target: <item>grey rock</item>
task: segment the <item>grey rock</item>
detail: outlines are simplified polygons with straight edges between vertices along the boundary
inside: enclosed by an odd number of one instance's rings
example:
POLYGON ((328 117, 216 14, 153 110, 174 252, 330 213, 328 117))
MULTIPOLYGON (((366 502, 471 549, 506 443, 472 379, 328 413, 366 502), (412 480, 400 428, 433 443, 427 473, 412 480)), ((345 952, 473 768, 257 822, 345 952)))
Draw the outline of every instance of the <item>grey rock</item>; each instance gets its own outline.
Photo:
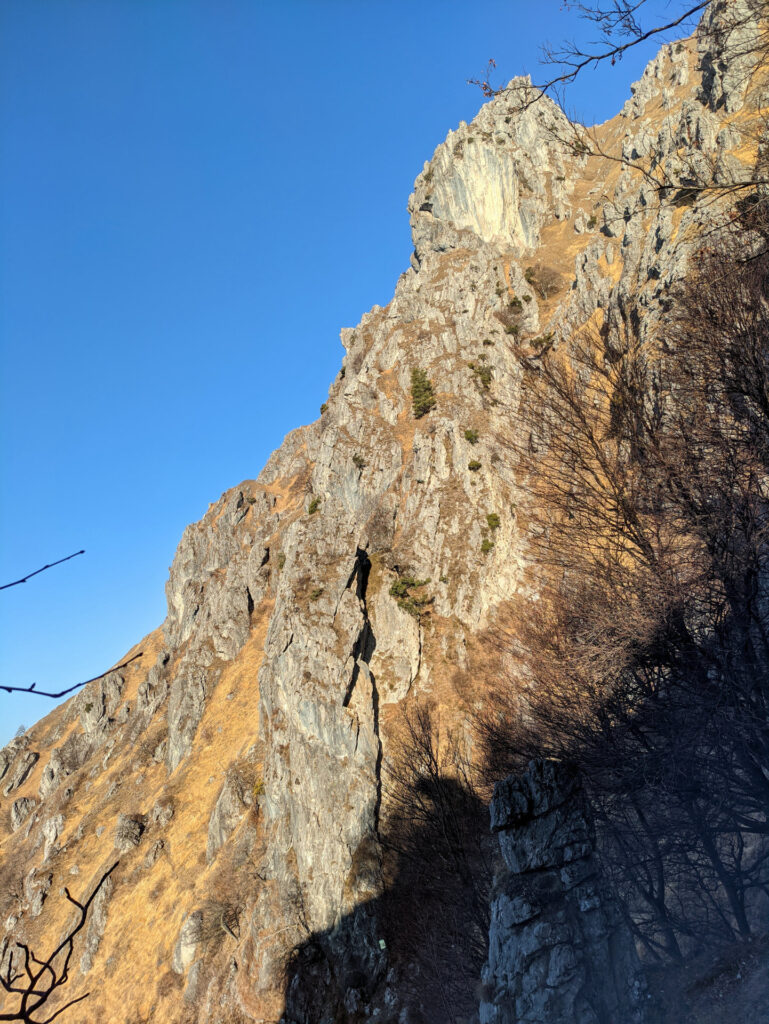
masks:
POLYGON ((165 847, 165 843, 163 839, 158 839, 153 844, 144 860, 144 866, 147 868, 151 868, 156 863, 165 847))
POLYGON ((179 974, 184 974, 192 964, 196 957, 201 938, 203 925, 203 912, 198 909, 185 916, 183 920, 177 941, 175 945, 172 960, 172 969, 179 974))
POLYGON ((497 833, 508 873, 498 878, 492 901, 488 960, 483 973, 485 995, 480 1007, 480 1024, 613 1024, 643 1024, 651 1021, 644 979, 630 932, 606 882, 601 880, 593 849, 593 830, 588 806, 574 770, 554 761, 532 761, 524 774, 497 783, 491 807, 492 829, 497 833))
POLYGON ((20 827, 35 808, 36 802, 34 798, 23 797, 16 800, 12 805, 10 814, 11 818, 11 827, 14 832, 20 827))
POLYGON ((45 841, 43 855, 43 862, 47 861, 58 849, 56 842, 62 832, 64 824, 64 815, 58 814, 44 821, 41 830, 45 841))
POLYGON ((113 879, 111 875, 104 881, 91 906, 83 949, 80 961, 80 970, 82 975, 89 972, 93 966, 94 959, 101 943, 106 928, 108 907, 114 888, 113 879))
POLYGON ((117 672, 111 672, 95 683, 94 687, 90 687, 78 698, 80 706, 80 721, 86 735, 105 733, 109 727, 110 719, 115 713, 119 705, 125 682, 125 677, 117 672))
POLYGON ((8 780, 3 789, 4 796, 8 796, 12 792, 20 787, 26 780, 39 757, 38 753, 31 751, 24 751, 19 756, 14 759, 12 767, 10 770, 8 780))
POLYGON ((151 667, 145 681, 140 684, 137 695, 137 707, 147 721, 153 717, 165 701, 168 694, 167 668, 170 657, 168 652, 162 652, 158 658, 156 664, 151 667))
POLYGON ((246 780, 236 771, 229 771, 218 796, 209 822, 206 854, 207 862, 212 863, 219 849, 227 840, 239 823, 241 819, 253 802, 253 795, 246 780))
POLYGON ((28 736, 24 735, 13 739, 0 751, 0 780, 4 778, 14 763, 20 752, 26 750, 29 744, 28 736))
POLYGON ((146 821, 143 815, 120 814, 115 828, 114 841, 115 848, 122 853, 126 853, 138 846, 146 827, 146 821))
POLYGON ((44 767, 42 773, 38 791, 40 798, 43 800, 52 792, 57 788, 62 776, 62 761, 59 749, 55 747, 48 762, 44 767))
POLYGON ((172 819, 175 813, 173 803, 169 802, 157 802, 154 806, 151 815, 151 819, 152 823, 162 828, 166 826, 172 819))
POLYGON ((511 81, 501 96, 484 106, 472 125, 461 124, 437 149, 417 180, 409 205, 417 266, 432 252, 444 252, 459 246, 475 246, 480 241, 521 251, 536 247, 545 217, 546 197, 541 183, 546 172, 560 168, 563 158, 563 148, 556 140, 557 133, 568 134, 568 123, 559 108, 545 96, 533 107, 525 107, 533 92, 529 78, 519 78, 511 81))
POLYGON ((192 655, 187 655, 171 685, 168 712, 168 740, 166 754, 166 761, 169 771, 173 771, 190 751, 196 731, 204 711, 209 686, 215 685, 216 677, 210 679, 207 666, 197 664, 192 655))
POLYGON ((183 995, 185 1002, 195 1005, 200 1001, 203 978, 203 962, 198 959, 190 968, 187 974, 187 983, 183 995))
POLYGON ((724 108, 726 112, 732 113, 740 108, 750 81, 754 54, 759 43, 761 30, 760 19, 766 12, 760 0, 730 0, 730 3, 718 2, 709 5, 697 31, 702 79, 699 98, 712 109, 724 108))
POLYGON ((36 868, 31 868, 24 880, 24 898, 29 908, 29 912, 32 917, 37 917, 42 913, 43 907, 52 886, 53 876, 49 871, 39 876, 36 868))

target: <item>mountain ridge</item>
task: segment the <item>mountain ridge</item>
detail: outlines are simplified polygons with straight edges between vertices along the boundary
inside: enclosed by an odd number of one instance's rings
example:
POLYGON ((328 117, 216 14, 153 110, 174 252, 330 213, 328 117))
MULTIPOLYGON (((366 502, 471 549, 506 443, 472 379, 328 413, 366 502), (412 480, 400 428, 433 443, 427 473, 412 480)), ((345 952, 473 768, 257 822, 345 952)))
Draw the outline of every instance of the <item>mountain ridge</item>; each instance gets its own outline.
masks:
POLYGON ((11 933, 37 944, 66 919, 55 893, 65 884, 91 884, 118 847, 122 862, 110 893, 90 922, 78 985, 98 987, 87 1003, 68 1012, 68 1020, 278 1020, 285 1011, 286 964, 298 945, 321 933, 328 961, 356 961, 318 987, 320 1001, 337 999, 349 1016, 400 1013, 403 1021, 419 1019, 400 997, 398 976, 373 907, 386 886, 380 828, 387 811, 381 767, 395 747, 401 706, 418 698, 432 701, 459 729, 481 697, 489 659, 483 634, 506 599, 532 587, 525 575, 527 536, 516 469, 506 458, 527 361, 589 324, 615 326, 635 310, 641 336, 650 337, 663 314, 666 292, 681 277, 713 213, 698 200, 675 206, 660 202, 654 186, 629 165, 651 157, 678 182, 692 169, 720 183, 750 172, 757 153, 739 126, 753 115, 752 82, 718 63, 708 48, 710 14, 694 38, 662 47, 619 114, 589 131, 572 124, 549 98, 534 98, 526 79, 518 79, 442 142, 417 178, 409 204, 415 255, 386 307, 375 306, 341 336, 346 353, 319 420, 290 433, 256 479, 230 489, 184 532, 168 576, 166 622, 141 643, 142 663, 105 675, 0 753, 4 805, 3 862, 17 895, 7 903, 3 956, 11 933), (431 382, 436 406, 422 417, 413 414, 411 372, 417 369, 431 382))

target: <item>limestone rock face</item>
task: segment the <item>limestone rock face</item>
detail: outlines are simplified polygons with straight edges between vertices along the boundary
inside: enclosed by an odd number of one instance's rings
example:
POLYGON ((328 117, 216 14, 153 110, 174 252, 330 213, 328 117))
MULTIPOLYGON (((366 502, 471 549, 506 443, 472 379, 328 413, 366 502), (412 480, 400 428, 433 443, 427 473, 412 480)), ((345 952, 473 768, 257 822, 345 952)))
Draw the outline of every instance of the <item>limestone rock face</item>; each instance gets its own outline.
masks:
POLYGON ((80 968, 81 974, 86 974, 91 970, 106 927, 108 906, 114 889, 114 884, 111 877, 104 882, 94 900, 88 922, 84 947, 80 961, 80 968))
POLYGON ((473 238, 521 253, 537 247, 548 210, 547 181, 552 176, 562 176, 565 170, 563 139, 569 132, 568 122, 561 110, 547 97, 521 111, 533 94, 529 78, 512 79, 501 98, 484 107, 470 126, 463 122, 438 149, 417 180, 409 205, 417 262, 430 250, 441 251, 455 246, 457 233, 467 232, 473 238))
POLYGON ((209 822, 206 856, 209 863, 213 861, 217 852, 234 831, 244 814, 253 802, 253 796, 243 778, 233 772, 225 780, 218 797, 209 822))
MULTIPOLYGON (((429 699, 460 728, 484 692, 483 633, 513 594, 536 596, 524 575, 528 538, 511 439, 525 381, 547 347, 558 346, 583 327, 600 328, 610 358, 619 358, 625 322, 647 337, 663 321, 670 287, 684 276, 714 207, 695 195, 670 205, 631 164, 650 160, 675 182, 692 175, 727 183, 749 174, 756 157, 737 130, 735 116, 751 118, 757 89, 723 59, 723 43, 712 38, 725 13, 716 3, 695 39, 663 47, 618 115, 592 132, 608 159, 573 146, 573 129, 553 102, 533 97, 529 81, 518 79, 442 142, 418 176, 409 202, 414 254, 386 307, 375 306, 341 336, 345 354, 319 419, 290 433, 259 474, 222 495, 183 535, 169 572, 166 622, 129 653, 137 660, 90 686, 0 753, 2 792, 18 810, 0 835, 4 861, 36 860, 17 926, 33 940, 46 915, 34 918, 50 888, 39 879, 64 876, 75 862, 91 878, 121 849, 109 916, 89 962, 91 987, 102 969, 111 973, 91 1006, 68 1012, 73 1024, 95 1019, 175 1019, 179 990, 162 969, 185 974, 198 1020, 359 1020, 378 1011, 379 1019, 417 1019, 381 939, 377 903, 385 885, 381 838, 388 811, 383 765, 393 753, 400 708, 407 699, 429 699), (410 375, 421 369, 432 384, 436 406, 423 417, 414 416, 410 375), (199 909, 214 901, 229 925, 201 943, 199 909), (138 970, 158 982, 129 1008, 116 1001, 138 970), (114 833, 120 814, 159 806, 173 813, 134 818, 114 833), (287 964, 298 958, 314 989, 287 981, 287 964), (245 789, 228 773, 246 760, 252 773, 245 789)), ((544 781, 530 790, 501 788, 495 808, 510 807, 501 835, 512 865, 551 874, 565 893, 589 882, 562 879, 568 848, 576 864, 589 863, 589 825, 540 811, 544 781), (527 815, 528 840, 507 840, 515 814, 527 815), (547 840, 564 853, 562 865, 538 864, 547 840)), ((524 911, 516 895, 499 891, 490 984, 503 990, 504 956, 515 956, 502 927, 524 911)), ((563 994, 578 970, 553 943, 546 974, 563 994)), ((615 925, 603 904, 583 920, 615 925)), ((532 937, 538 927, 533 916, 518 922, 532 937)))
POLYGON ((730 0, 729 4, 722 0, 708 7, 697 34, 702 72, 702 83, 700 98, 713 110, 724 108, 729 114, 740 109, 751 80, 753 68, 752 56, 760 39, 761 29, 760 22, 756 16, 758 7, 756 0, 730 0))
POLYGON ((64 818, 62 814, 58 814, 45 820, 42 826, 42 833, 45 841, 43 851, 43 861, 46 862, 57 849, 56 843, 62 831, 64 823, 64 818))
POLYGON ((117 851, 125 853, 138 846, 146 827, 143 816, 120 814, 115 829, 114 843, 117 851))
POLYGON ((32 751, 25 751, 15 758, 10 768, 8 780, 3 789, 4 796, 7 796, 22 785, 29 775, 38 759, 39 754, 32 751))
POLYGON ((591 819, 579 782, 568 766, 546 761, 532 761, 526 773, 497 783, 491 807, 492 829, 497 832, 507 872, 498 879, 492 902, 489 957, 483 976, 485 997, 480 1008, 481 1024, 610 1024, 640 1024, 650 1020, 647 993, 631 934, 598 869, 594 856, 591 819))
POLYGON ((202 911, 196 910, 185 918, 174 952, 172 963, 174 970, 178 973, 183 973, 191 965, 195 958, 200 938, 203 922, 203 916, 202 911))
POLYGON ((11 828, 15 831, 19 828, 34 809, 36 802, 34 798, 22 797, 12 803, 11 812, 11 828))

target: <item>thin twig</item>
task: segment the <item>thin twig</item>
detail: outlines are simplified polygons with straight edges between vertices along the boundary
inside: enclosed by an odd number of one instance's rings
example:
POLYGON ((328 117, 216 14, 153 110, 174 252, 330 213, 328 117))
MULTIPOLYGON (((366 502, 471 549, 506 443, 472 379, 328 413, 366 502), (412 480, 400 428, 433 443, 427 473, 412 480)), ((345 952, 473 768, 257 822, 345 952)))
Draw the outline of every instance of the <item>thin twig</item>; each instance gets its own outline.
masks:
POLYGON ((632 39, 627 42, 610 47, 599 53, 585 53, 575 48, 571 53, 573 60, 568 60, 568 52, 546 52, 547 63, 561 64, 572 69, 541 85, 535 87, 546 93, 559 85, 571 84, 585 67, 595 66, 608 60, 613 64, 628 50, 659 34, 667 32, 677 27, 708 6, 709 0, 691 6, 677 18, 662 25, 655 26, 644 32, 634 33, 632 39))
POLYGON ((0 690, 10 693, 15 692, 32 693, 38 695, 56 699, 64 696, 92 682, 99 680, 112 672, 117 671, 129 665, 134 661, 143 656, 143 652, 139 652, 124 662, 94 677, 76 684, 66 689, 59 692, 51 692, 38 690, 36 682, 27 687, 8 686, 0 684, 0 690))
POLYGON ((53 567, 85 553, 84 549, 51 563, 47 564, 22 578, 7 584, 0 585, 0 590, 9 588, 26 582, 33 577, 53 567))

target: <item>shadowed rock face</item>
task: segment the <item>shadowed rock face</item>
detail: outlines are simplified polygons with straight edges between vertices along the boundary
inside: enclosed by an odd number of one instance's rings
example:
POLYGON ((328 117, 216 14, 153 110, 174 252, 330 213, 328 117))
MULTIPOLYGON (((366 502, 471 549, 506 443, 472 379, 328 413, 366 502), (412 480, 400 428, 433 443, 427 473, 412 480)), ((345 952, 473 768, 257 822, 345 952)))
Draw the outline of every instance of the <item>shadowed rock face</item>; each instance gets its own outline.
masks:
MULTIPOLYGON (((518 473, 506 449, 525 380, 523 365, 535 369, 542 335, 559 342, 586 324, 602 325, 608 339, 630 317, 647 336, 663 317, 667 290, 686 273, 688 257, 714 215, 699 199, 677 209, 659 205, 648 183, 615 161, 575 154, 558 143, 567 122, 549 99, 518 113, 525 80, 519 80, 448 137, 417 178, 409 205, 415 253, 386 307, 375 307, 341 335, 346 354, 320 420, 290 433, 258 476, 225 493, 182 537, 168 578, 168 616, 139 661, 91 686, 0 754, 0 777, 8 811, 0 838, 3 860, 29 864, 27 894, 12 926, 33 940, 45 924, 40 893, 57 892, 71 871, 89 879, 111 855, 116 817, 126 810, 147 824, 137 844, 127 838, 89 967, 95 1001, 67 1019, 176 1019, 174 981, 137 994, 129 972, 152 978, 173 960, 182 972, 195 969, 193 1007, 200 1021, 280 1019, 287 990, 293 1007, 319 1005, 298 969, 286 989, 286 962, 300 967, 309 936, 323 936, 324 949, 369 978, 352 989, 350 1020, 373 1004, 400 1013, 377 918, 384 888, 380 839, 387 812, 381 765, 391 752, 399 704, 411 696, 433 699, 446 715, 460 721, 482 690, 477 639, 503 601, 531 585, 523 579, 528 525, 521 521, 518 473), (196 947, 185 923, 212 900, 226 903, 228 927, 196 947), (416 420, 410 393, 413 368, 421 368, 434 386, 436 408, 416 420), (423 580, 421 609, 391 592, 407 578, 423 580), (553 269, 559 284, 545 296, 529 279, 537 266, 553 269), (173 816, 152 817, 155 805, 173 808, 173 816), (137 897, 123 899, 125 876, 137 897)), ((725 112, 742 109, 746 82, 724 69, 702 33, 694 42, 662 49, 618 117, 597 129, 603 146, 629 158, 650 153, 675 178, 688 160, 724 181, 751 168, 725 112)))
MULTIPOLYGON (((466 845, 456 839, 443 844, 428 821, 418 821, 410 832, 407 848, 401 847, 391 866, 388 885, 378 897, 356 907, 332 929, 307 935, 292 953, 286 975, 282 1021, 286 1024, 355 1024, 371 1018, 384 1024, 464 1024, 476 1020, 477 984, 481 967, 477 944, 478 921, 473 905, 474 890, 456 875, 450 854, 476 854, 474 836, 491 839, 486 829, 487 808, 457 781, 446 781, 441 798, 471 830, 464 833, 466 845)), ((398 845, 392 832, 386 838, 398 845)), ((489 928, 484 913, 484 931, 489 928)))
POLYGON ((532 761, 526 773, 497 783, 491 806, 492 829, 497 833, 507 872, 498 879, 492 902, 489 958, 483 974, 485 996, 480 1008, 481 1024, 640 1024, 650 1020, 646 988, 630 932, 599 870, 593 852, 593 830, 588 808, 577 777, 569 767, 549 761, 532 761))

